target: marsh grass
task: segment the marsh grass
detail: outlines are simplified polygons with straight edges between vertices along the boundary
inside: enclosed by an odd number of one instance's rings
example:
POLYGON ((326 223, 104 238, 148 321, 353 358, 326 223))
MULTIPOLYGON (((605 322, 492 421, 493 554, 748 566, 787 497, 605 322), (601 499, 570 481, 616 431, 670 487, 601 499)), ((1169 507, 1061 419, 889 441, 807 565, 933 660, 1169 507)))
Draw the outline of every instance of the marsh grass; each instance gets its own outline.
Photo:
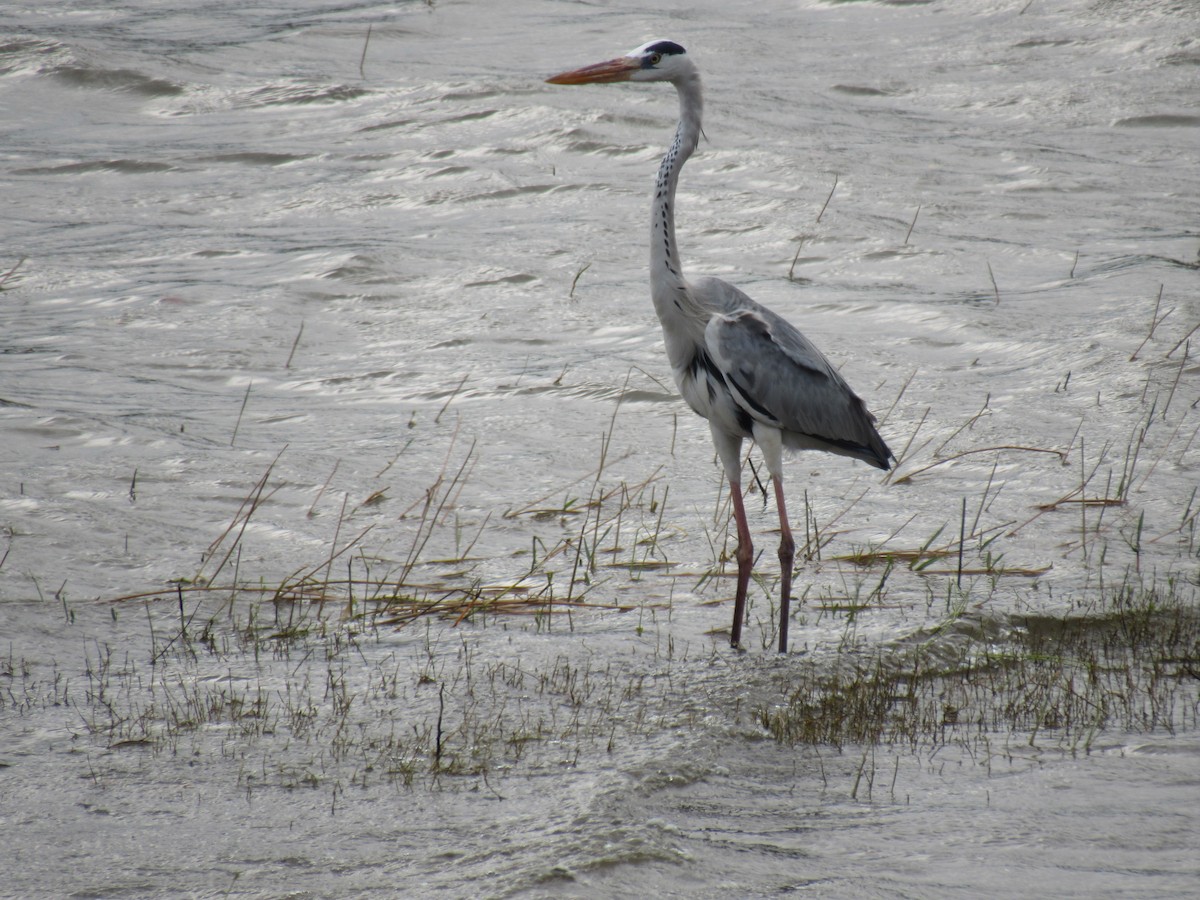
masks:
MULTIPOLYGON (((231 608, 239 597, 278 608, 311 605, 341 609, 344 621, 370 619, 373 625, 396 627, 432 616, 456 624, 485 615, 531 615, 548 624, 552 615, 567 615, 581 607, 628 611, 633 605, 588 601, 587 596, 597 583, 617 572, 637 581, 644 573, 672 568, 665 549, 669 490, 661 484, 660 468, 636 483, 606 479, 612 425, 601 441, 597 467, 554 494, 548 494, 504 512, 503 519, 527 521, 537 526, 528 550, 512 555, 518 563, 508 578, 483 580, 471 572, 480 559, 471 555, 492 518, 490 512, 469 532, 454 514, 476 462, 475 444, 457 452, 458 429, 453 432, 440 471, 399 517, 409 538, 407 548, 388 557, 366 549, 365 541, 378 524, 355 525, 355 515, 386 504, 388 487, 375 490, 360 504, 342 500, 326 554, 270 585, 241 578, 240 560, 250 525, 276 494, 275 471, 286 448, 274 458, 243 499, 225 529, 204 551, 199 571, 172 584, 170 590, 181 598, 226 597, 231 608), (542 524, 559 526, 559 535, 547 542, 542 524), (445 553, 449 533, 453 533, 453 552, 445 553)), ((163 590, 136 592, 116 598, 116 602, 153 601, 163 590)), ((338 468, 336 463, 307 512, 311 519, 338 468)))
POLYGON ((467 637, 450 639, 437 627, 391 650, 379 646, 394 630, 388 621, 346 623, 313 605, 280 606, 264 617, 264 605, 249 605, 244 618, 208 597, 188 609, 186 622, 147 607, 149 652, 123 649, 98 639, 85 644, 81 675, 58 670, 39 678, 32 665, 11 655, 0 666, 8 684, 0 708, 23 714, 50 707, 67 711, 74 735, 93 739, 111 752, 138 749, 185 759, 236 763, 238 784, 249 794, 265 788, 330 788, 333 800, 348 787, 385 783, 406 786, 464 776, 486 780, 492 771, 571 767, 586 753, 612 753, 615 743, 646 732, 677 712, 669 709, 665 689, 646 690, 648 675, 609 660, 573 659, 566 653, 536 660, 491 657, 467 637))
POLYGON ((851 653, 831 666, 827 661, 807 660, 790 669, 779 684, 785 703, 759 706, 756 714, 763 728, 781 743, 816 745, 885 745, 927 750, 950 742, 972 747, 977 740, 1000 736, 1004 741, 1086 752, 1105 730, 1141 733, 1200 727, 1200 615, 1194 586, 1174 579, 1148 583, 1132 577, 1093 604, 1082 606, 1065 615, 1027 614, 996 618, 962 615, 943 626, 869 653, 851 653))
MULTIPOLYGON (((109 601, 116 640, 89 640, 81 666, 35 665, 13 655, 0 660, 0 711, 62 710, 73 733, 105 749, 234 762, 244 790, 328 788, 332 813, 350 785, 449 786, 462 777, 500 798, 489 777, 499 773, 561 770, 596 761, 663 729, 700 727, 717 716, 786 745, 849 749, 861 759, 852 794, 873 783, 875 748, 924 756, 952 744, 984 759, 1023 747, 1087 753, 1102 734, 1196 729, 1200 679, 1199 496, 1194 488, 1164 520, 1135 504, 1156 466, 1181 462, 1196 438, 1186 409, 1163 427, 1163 387, 1149 392, 1128 436, 1091 449, 1077 431, 1066 450, 987 442, 983 448, 957 447, 990 412, 989 398, 961 425, 917 443, 928 416, 920 416, 901 456, 906 469, 892 484, 929 482, 948 463, 992 458, 972 496, 955 497, 945 523, 912 514, 885 536, 855 545, 851 525, 875 488, 858 485, 831 499, 804 493, 798 624, 823 634, 806 652, 782 658, 727 655, 710 645, 699 659, 670 627, 677 586, 693 604, 727 604, 731 554, 728 495, 718 490, 711 515, 678 509, 662 467, 629 479, 614 475, 617 408, 595 447, 595 463, 576 479, 500 512, 472 517, 460 508, 477 461, 476 447, 453 430, 444 458, 423 489, 398 504, 388 485, 375 485, 362 500, 327 500, 338 464, 307 507, 306 521, 337 509, 328 543, 314 558, 272 583, 246 576, 242 562, 254 522, 282 488, 277 456, 248 490, 195 573, 154 591, 132 593, 109 601), (996 515, 1000 464, 1013 458, 1052 462, 1053 485, 1026 518, 996 515), (584 612, 637 640, 638 653, 581 651, 574 641, 524 658, 516 642, 574 626, 584 612), (1015 539, 1038 527, 1068 540, 1055 547, 1086 574, 1064 590, 1049 579, 1051 564, 1011 558, 1015 539), (476 549, 496 520, 528 536, 528 544, 504 557, 476 549), (677 560, 681 523, 700 521, 710 558, 677 560), (907 623, 903 637, 876 638, 869 629, 881 610, 907 623), (380 520, 395 503, 396 547, 372 548, 380 520)), ((759 570, 750 606, 765 648, 774 645, 776 581, 759 570)), ((60 588, 63 612, 72 624, 73 611, 60 588)), ((409 444, 378 475, 387 475, 409 444)))

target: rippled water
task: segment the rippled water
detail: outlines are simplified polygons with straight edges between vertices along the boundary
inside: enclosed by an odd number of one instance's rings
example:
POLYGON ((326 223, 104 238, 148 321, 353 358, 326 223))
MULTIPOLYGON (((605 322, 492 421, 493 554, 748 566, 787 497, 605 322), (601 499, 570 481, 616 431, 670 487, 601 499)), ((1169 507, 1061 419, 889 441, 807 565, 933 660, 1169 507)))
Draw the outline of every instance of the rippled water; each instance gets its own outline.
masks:
MULTIPOLYGON (((13 895, 411 895, 745 896, 805 891, 823 896, 1164 896, 1196 891, 1200 746, 1193 732, 1110 730, 1083 756, 1033 741, 979 758, 963 743, 909 752, 790 748, 767 738, 750 709, 780 703, 794 663, 899 646, 960 614, 972 623, 1064 609, 1125 576, 1196 581, 1195 489, 1200 471, 1197 344, 1200 174, 1200 8, 1172 2, 691 3, 650 14, 642 4, 438 3, 21 5, 0 11, 0 236, 0 519, 2 864, 13 895), (845 460, 803 455, 787 466, 797 530, 829 542, 799 570, 793 657, 772 657, 773 511, 751 499, 764 579, 752 599, 747 657, 728 655, 729 579, 705 577, 727 545, 708 430, 674 396, 645 282, 646 197, 677 108, 665 86, 550 87, 545 75, 619 53, 655 35, 685 43, 707 78, 706 137, 680 183, 680 241, 691 272, 722 275, 803 327, 867 399, 902 464, 891 479, 845 460), (524 616, 343 633, 332 615, 313 640, 250 659, 232 624, 191 656, 168 643, 181 614, 170 584, 213 576, 234 535, 237 551, 218 574, 268 586, 310 570, 335 577, 407 571, 434 593, 473 584, 586 595, 569 622, 524 616), (575 508, 595 484, 633 498, 608 560, 572 589, 573 556, 541 558, 580 530, 575 508), (398 735, 428 734, 443 712, 450 750, 477 760, 454 775, 407 784, 398 735), (838 559, 864 550, 956 547, 965 532, 965 594, 953 555, 918 572, 838 559), (266 473, 262 502, 242 529, 243 503, 266 473)), ((223 620, 224 600, 186 599, 185 621, 223 620)), ((242 595, 226 613, 244 625, 254 601, 242 595)))

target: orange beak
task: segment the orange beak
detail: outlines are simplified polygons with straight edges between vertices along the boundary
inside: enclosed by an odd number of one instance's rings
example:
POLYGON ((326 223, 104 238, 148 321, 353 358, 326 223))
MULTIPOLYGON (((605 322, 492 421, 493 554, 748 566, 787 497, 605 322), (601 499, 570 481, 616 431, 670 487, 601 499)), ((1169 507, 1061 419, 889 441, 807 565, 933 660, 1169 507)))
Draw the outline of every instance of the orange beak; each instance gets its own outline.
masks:
POLYGON ((617 82, 629 80, 633 73, 642 68, 639 60, 626 57, 622 57, 558 74, 546 80, 550 84, 568 85, 617 82))

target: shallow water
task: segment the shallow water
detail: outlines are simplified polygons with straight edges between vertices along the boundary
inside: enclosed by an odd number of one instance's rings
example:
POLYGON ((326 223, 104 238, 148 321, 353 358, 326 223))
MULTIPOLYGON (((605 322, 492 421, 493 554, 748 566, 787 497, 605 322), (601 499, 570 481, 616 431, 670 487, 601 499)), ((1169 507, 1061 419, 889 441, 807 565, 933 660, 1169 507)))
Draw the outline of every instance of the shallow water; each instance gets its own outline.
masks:
POLYGON ((0 288, 0 555, 3 868, 14 896, 419 894, 561 896, 818 894, 824 896, 1164 896, 1195 892, 1200 790, 1195 706, 1181 701, 1169 729, 1110 728, 1074 754, 1053 736, 993 734, 914 748, 792 748, 769 739, 752 709, 780 705, 799 659, 834 667, 840 653, 888 653, 926 636, 934 654, 962 635, 945 622, 994 623, 1082 606, 1125 577, 1196 584, 1195 487, 1200 466, 1196 339, 1200 120, 1195 107, 1200 11, 1175 3, 702 3, 643 9, 521 0, 509 4, 25 5, 0 12, 4 209, 0 288), (823 547, 799 569, 792 658, 772 657, 773 511, 750 499, 761 566, 744 658, 726 650, 729 578, 709 576, 728 541, 707 428, 674 397, 645 283, 646 196, 677 107, 664 86, 548 87, 545 75, 621 52, 656 34, 684 42, 706 73, 706 137, 680 183, 680 240, 691 271, 726 277, 803 327, 867 399, 902 464, 891 479, 845 460, 802 455, 787 466, 796 527, 823 547), (259 608, 253 596, 185 595, 182 632, 174 581, 277 585, 299 573, 382 581, 400 572, 435 596, 473 585, 587 600, 570 615, 421 620, 402 628, 339 623, 338 609, 259 608), (575 512, 597 490, 629 508, 591 533, 602 552, 585 584, 575 563, 591 515, 575 512), (953 551, 920 572, 838 559, 879 547, 953 551), (299 616, 310 631, 260 646, 239 637, 251 624, 299 616), (433 778, 425 751, 440 713, 457 769, 433 778), (243 503, 269 474, 249 521, 243 503))

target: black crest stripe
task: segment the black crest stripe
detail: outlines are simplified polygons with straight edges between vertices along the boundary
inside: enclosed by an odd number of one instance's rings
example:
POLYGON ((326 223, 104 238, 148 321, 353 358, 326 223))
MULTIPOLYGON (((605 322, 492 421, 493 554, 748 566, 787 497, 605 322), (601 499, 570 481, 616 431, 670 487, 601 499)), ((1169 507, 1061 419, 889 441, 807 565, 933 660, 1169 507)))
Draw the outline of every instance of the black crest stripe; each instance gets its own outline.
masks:
POLYGON ((680 45, 672 41, 664 40, 656 43, 646 48, 647 52, 652 52, 667 55, 677 55, 686 53, 685 49, 680 45))

